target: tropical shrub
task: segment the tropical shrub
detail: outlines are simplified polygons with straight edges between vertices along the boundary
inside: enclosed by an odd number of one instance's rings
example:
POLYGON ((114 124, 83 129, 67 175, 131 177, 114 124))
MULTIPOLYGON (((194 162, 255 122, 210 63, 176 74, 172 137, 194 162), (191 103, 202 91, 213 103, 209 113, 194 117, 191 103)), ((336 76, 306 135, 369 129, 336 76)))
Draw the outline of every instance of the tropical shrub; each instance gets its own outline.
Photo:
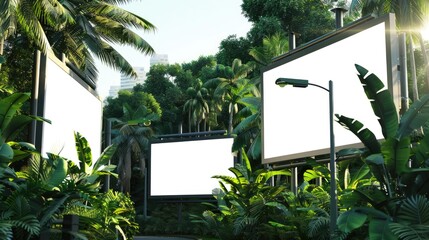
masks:
POLYGON ((122 239, 132 239, 138 231, 139 227, 135 220, 136 214, 134 204, 128 195, 117 191, 110 190, 105 193, 99 193, 88 198, 85 204, 79 201, 70 202, 66 207, 62 215, 75 215, 79 216, 79 232, 84 234, 89 239, 101 239, 114 240, 121 236, 122 239))
POLYGON ((422 127, 425 127, 429 120, 429 95, 425 95, 419 100, 413 103, 405 113, 399 118, 390 93, 376 75, 370 73, 363 67, 356 65, 360 80, 375 114, 378 118, 384 137, 384 141, 379 142, 371 131, 367 129, 357 120, 336 114, 338 122, 354 133, 362 142, 367 150, 364 156, 365 162, 372 174, 372 184, 364 185, 353 190, 348 199, 349 209, 340 215, 337 222, 339 229, 346 233, 350 233, 360 228, 367 229, 367 235, 372 239, 429 239, 429 211, 428 207, 429 187, 428 179, 429 167, 429 147, 429 136, 427 130, 421 132, 422 127))
MULTIPOLYGON (((129 197, 113 192, 107 193, 103 195, 99 193, 100 187, 100 177, 111 173, 115 166, 107 164, 116 147, 110 147, 105 150, 98 160, 93 163, 90 149, 85 138, 76 132, 76 143, 79 159, 78 166, 72 161, 53 154, 47 153, 47 157, 42 157, 31 144, 23 142, 14 142, 13 140, 25 126, 34 120, 48 121, 38 117, 17 114, 24 102, 29 99, 29 94, 17 93, 0 100, 0 239, 31 239, 46 234, 56 237, 62 234, 57 223, 66 213, 73 213, 69 210, 75 206, 87 208, 99 214, 103 213, 103 219, 98 215, 94 215, 94 219, 101 221, 97 228, 110 230, 105 232, 103 238, 115 239, 116 235, 113 229, 117 229, 123 237, 130 237, 137 231, 138 227, 134 222, 135 212, 129 197), (19 169, 14 169, 13 164, 18 163, 19 169)), ((88 239, 82 232, 67 232, 80 239, 88 239)))
POLYGON ((195 216, 194 222, 202 224, 216 236, 222 239, 273 239, 280 235, 279 229, 269 224, 270 221, 274 220, 276 215, 281 215, 288 211, 285 206, 282 196, 286 191, 286 185, 270 186, 269 181, 273 176, 290 175, 288 170, 276 170, 259 169, 253 172, 246 154, 242 150, 243 160, 243 164, 239 164, 229 169, 235 176, 214 176, 214 178, 220 179, 220 189, 215 189, 213 195, 217 201, 217 205, 212 204, 208 204, 213 209, 204 211, 202 216, 195 216))

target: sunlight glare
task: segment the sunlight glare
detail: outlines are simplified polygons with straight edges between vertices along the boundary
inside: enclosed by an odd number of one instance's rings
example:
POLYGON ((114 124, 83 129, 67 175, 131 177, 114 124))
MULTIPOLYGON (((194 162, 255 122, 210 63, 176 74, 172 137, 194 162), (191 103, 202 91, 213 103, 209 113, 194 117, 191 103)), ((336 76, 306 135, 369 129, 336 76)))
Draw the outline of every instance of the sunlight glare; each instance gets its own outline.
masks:
POLYGON ((424 40, 429 40, 429 21, 427 21, 421 31, 422 36, 424 40))

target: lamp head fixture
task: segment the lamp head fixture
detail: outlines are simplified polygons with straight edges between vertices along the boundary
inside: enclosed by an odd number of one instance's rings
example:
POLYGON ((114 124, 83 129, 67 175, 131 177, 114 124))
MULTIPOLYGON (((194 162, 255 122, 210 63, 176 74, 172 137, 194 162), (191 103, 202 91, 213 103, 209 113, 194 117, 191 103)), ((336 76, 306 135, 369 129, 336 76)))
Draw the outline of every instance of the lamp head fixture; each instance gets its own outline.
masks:
POLYGON ((306 88, 309 85, 308 80, 299 79, 287 78, 278 78, 275 82, 275 84, 281 86, 279 87, 283 87, 287 85, 291 85, 294 87, 306 88))

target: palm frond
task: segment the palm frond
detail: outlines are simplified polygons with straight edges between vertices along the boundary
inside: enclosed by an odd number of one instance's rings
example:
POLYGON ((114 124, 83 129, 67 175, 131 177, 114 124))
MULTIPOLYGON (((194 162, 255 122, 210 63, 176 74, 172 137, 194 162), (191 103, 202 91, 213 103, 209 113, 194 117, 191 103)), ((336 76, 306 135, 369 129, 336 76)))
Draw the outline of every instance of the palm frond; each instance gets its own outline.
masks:
POLYGON ((398 223, 390 223, 389 226, 390 230, 398 237, 402 240, 424 240, 428 239, 429 235, 429 229, 427 225, 425 224, 414 225, 410 225, 398 223))
POLYGON ((401 205, 398 214, 398 221, 407 223, 408 224, 414 224, 429 225, 429 201, 426 197, 421 195, 412 196, 404 200, 401 205))
POLYGON ((96 31, 105 39, 110 42, 124 45, 128 45, 138 50, 142 53, 150 55, 154 53, 154 49, 150 45, 150 44, 137 34, 125 27, 121 25, 111 21, 108 17, 102 20, 98 19, 100 24, 97 24, 96 31))
POLYGON ((308 227, 308 236, 311 238, 323 240, 326 239, 330 239, 329 232, 325 230, 328 229, 330 221, 329 217, 315 217, 309 222, 308 227))
POLYGON ((21 1, 19 5, 16 6, 21 10, 17 11, 16 20, 20 25, 22 29, 30 38, 34 40, 36 45, 39 47, 42 52, 46 53, 51 50, 50 44, 42 26, 42 25, 39 21, 38 17, 34 13, 33 8, 33 4, 29 1, 21 1))
POLYGON ((146 31, 155 31, 156 27, 153 24, 141 17, 114 5, 106 1, 102 2, 91 2, 84 8, 88 11, 86 12, 91 14, 95 13, 96 17, 90 20, 97 22, 97 17, 104 17, 110 19, 119 23, 124 26, 137 28, 138 29, 142 29, 146 31))

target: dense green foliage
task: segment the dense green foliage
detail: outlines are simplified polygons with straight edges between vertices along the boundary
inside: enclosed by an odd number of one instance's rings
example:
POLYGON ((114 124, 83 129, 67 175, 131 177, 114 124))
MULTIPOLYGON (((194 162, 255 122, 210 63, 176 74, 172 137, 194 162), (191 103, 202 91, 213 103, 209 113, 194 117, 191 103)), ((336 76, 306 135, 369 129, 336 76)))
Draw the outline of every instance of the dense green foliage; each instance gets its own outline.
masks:
MULTIPOLYGON (((79 239, 116 239, 120 237, 130 239, 138 233, 149 234, 203 234, 223 239, 328 239, 330 171, 325 165, 309 160, 296 194, 289 191, 288 170, 274 170, 259 164, 261 153, 261 123, 260 68, 271 63, 272 59, 290 50, 286 40, 288 32, 297 32, 298 46, 335 29, 330 1, 308 0, 285 1, 279 0, 243 0, 242 11, 253 25, 246 37, 229 36, 220 43, 219 52, 214 56, 202 56, 190 63, 152 66, 145 84, 136 86, 132 91, 121 91, 116 98, 107 98, 103 114, 113 122, 112 136, 114 145, 106 149, 100 159, 92 159, 91 151, 84 137, 76 132, 76 147, 79 158, 71 160, 47 153, 47 157, 37 152, 32 145, 18 140, 21 129, 32 120, 49 121, 20 113, 29 94, 15 94, 0 101, 0 239, 31 239, 47 233, 60 238, 61 228, 56 222, 69 213, 80 216, 79 232, 69 232, 79 239), (243 160, 231 169, 232 176, 213 176, 220 180, 220 188, 214 191, 215 204, 176 204, 149 202, 150 218, 136 217, 136 212, 141 212, 144 193, 144 179, 149 143, 153 136, 184 131, 197 132, 216 129, 227 130, 234 138, 233 151, 243 160), (100 192, 105 175, 111 175, 116 191, 100 192)), ((427 84, 423 82, 426 69, 420 64, 418 90, 413 93, 415 100, 408 111, 399 117, 389 94, 377 77, 358 65, 359 78, 383 130, 385 140, 381 142, 357 120, 337 114, 338 122, 354 133, 366 147, 362 149, 347 149, 336 154, 342 156, 352 153, 355 157, 339 162, 337 183, 339 215, 337 239, 427 239, 429 234, 429 179, 428 175, 429 129, 427 125, 429 96, 417 97, 427 84)), ((0 56, 0 93, 3 98, 14 91, 30 92, 32 57, 32 44, 43 50, 49 49, 51 45, 56 54, 63 53, 90 78, 95 80, 96 72, 92 56, 129 75, 133 74, 131 67, 112 47, 110 43, 131 45, 144 54, 153 51, 145 41, 130 30, 130 26, 146 30, 155 28, 142 18, 119 8, 116 4, 129 1, 35 1, 6 1, 0 4, 0 40, 7 38, 4 56, 0 56)), ((420 26, 423 21, 425 1, 352 1, 352 5, 360 14, 396 12, 401 29, 409 30, 416 25, 420 26)), ((417 56, 417 62, 427 62, 424 54, 417 56)))
POLYGON ((294 32, 298 33, 301 36, 297 39, 299 43, 305 43, 335 29, 334 21, 330 12, 331 5, 326 4, 322 1, 318 0, 287 1, 273 0, 244 0, 242 6, 243 13, 251 22, 256 23, 254 27, 262 31, 269 31, 262 35, 260 31, 253 31, 253 44, 261 44, 262 38, 280 31, 285 33, 294 32), (276 29, 273 31, 275 27, 281 27, 280 29, 276 29), (271 26, 266 28, 262 26, 271 26))
POLYGON ((429 231, 422 226, 429 224, 428 204, 429 190, 428 180, 429 166, 427 160, 429 156, 427 151, 428 139, 427 131, 420 132, 421 127, 426 126, 429 120, 429 95, 423 96, 420 101, 413 103, 408 110, 399 119, 397 114, 396 109, 389 91, 385 89, 383 84, 375 74, 369 74, 366 69, 357 65, 358 75, 367 96, 371 103, 374 112, 379 119, 385 140, 380 143, 374 138, 374 134, 369 129, 363 129, 363 125, 359 121, 342 116, 337 115, 339 122, 358 136, 365 145, 368 151, 363 157, 372 174, 372 180, 379 184, 361 185, 349 194, 347 204, 349 210, 341 214, 338 220, 338 226, 344 232, 349 233, 358 228, 369 226, 367 234, 374 239, 424 239, 429 237, 429 231), (367 221, 368 225, 363 226, 367 221))
POLYGON ((63 54, 76 66, 83 71, 87 78, 96 81, 97 71, 94 60, 94 56, 106 64, 126 74, 135 76, 134 70, 124 57, 113 48, 112 43, 131 46, 143 54, 153 53, 152 47, 142 38, 130 29, 134 28, 146 31, 150 31, 156 28, 145 19, 119 7, 118 3, 125 3, 131 1, 108 1, 76 0, 60 1, 56 0, 50 1, 33 1, 21 0, 17 1, 5 0, 0 5, 0 41, 14 35, 18 28, 33 42, 38 49, 45 53, 52 50, 59 56, 63 54))
POLYGON ((108 162, 116 147, 108 147, 99 158, 93 162, 90 148, 85 138, 76 132, 76 147, 79 159, 69 160, 53 154, 47 153, 47 157, 43 157, 31 144, 24 142, 14 142, 15 138, 23 128, 34 120, 50 122, 38 117, 19 114, 20 109, 25 101, 29 98, 28 94, 16 93, 0 100, 0 218, 0 239, 31 239, 42 235, 52 235, 71 234, 81 239, 87 239, 91 234, 85 233, 85 228, 100 229, 104 230, 103 238, 116 239, 116 229, 120 232, 124 239, 132 237, 138 228, 134 220, 133 204, 127 196, 111 192, 104 194, 99 193, 101 177, 107 175, 113 175, 112 170, 116 167, 108 164, 108 162), (84 231, 72 232, 62 232, 55 222, 70 213, 87 218, 89 225, 85 225, 84 231), (100 221, 99 215, 86 214, 90 212, 103 213, 104 220, 100 221), (110 195, 116 198, 116 205, 109 203, 110 195), (82 211, 70 211, 74 208, 81 208, 82 211), (23 166, 19 168, 15 166, 23 166))

